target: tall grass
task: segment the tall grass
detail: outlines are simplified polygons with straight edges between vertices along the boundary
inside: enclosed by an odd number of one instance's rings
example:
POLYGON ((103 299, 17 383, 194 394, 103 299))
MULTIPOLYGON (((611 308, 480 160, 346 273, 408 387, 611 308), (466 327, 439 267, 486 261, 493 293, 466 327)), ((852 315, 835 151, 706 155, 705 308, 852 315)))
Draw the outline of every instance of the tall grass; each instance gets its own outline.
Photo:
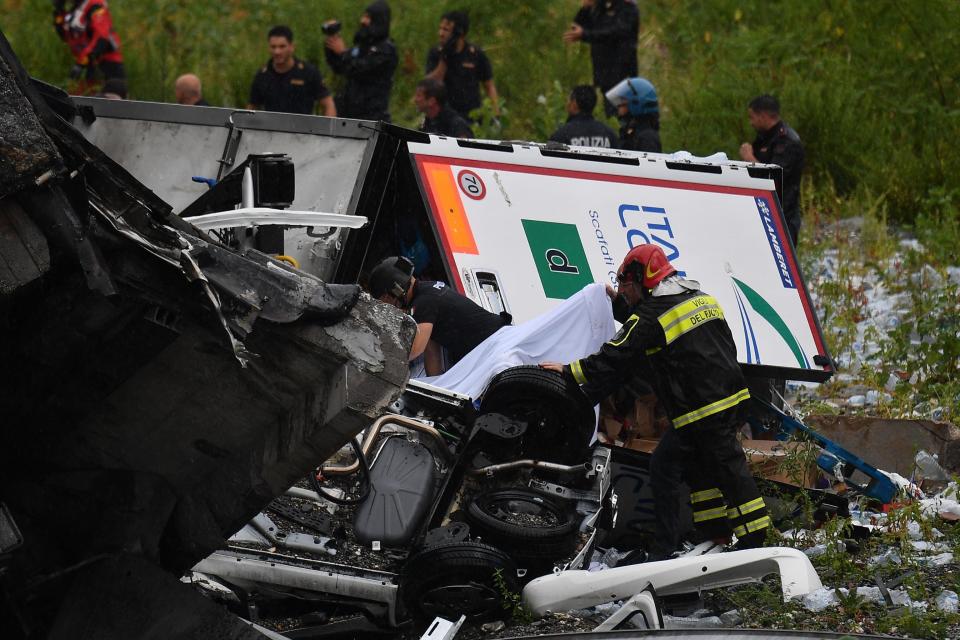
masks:
MULTIPOLYGON (((721 150, 735 158, 740 142, 753 138, 745 117, 745 103, 756 94, 767 92, 780 96, 786 118, 801 134, 808 153, 808 186, 833 189, 843 198, 866 192, 885 199, 892 222, 913 222, 920 213, 941 216, 942 204, 960 202, 960 86, 960 3, 955 0, 806 0, 802 2, 759 0, 645 0, 641 5, 640 68, 658 86, 662 107, 662 136, 666 150, 686 149, 702 155, 721 150)), ((272 24, 286 23, 294 27, 298 55, 318 64, 331 81, 323 59, 321 21, 341 17, 348 38, 366 2, 269 0, 113 0, 110 4, 123 44, 132 98, 171 101, 173 79, 182 72, 197 72, 204 81, 206 97, 214 105, 244 106, 253 72, 267 60, 265 33, 272 24)), ((504 137, 544 140, 563 117, 562 104, 569 87, 592 78, 587 46, 565 46, 559 38, 580 4, 578 0, 481 1, 393 0, 393 35, 401 57, 391 106, 396 122, 412 126, 418 119, 410 100, 428 48, 436 42, 437 17, 447 9, 464 8, 471 14, 471 39, 485 48, 493 63, 496 81, 506 108, 504 137)), ((0 25, 32 75, 64 86, 71 59, 50 26, 50 4, 44 0, 0 0, 0 25)))

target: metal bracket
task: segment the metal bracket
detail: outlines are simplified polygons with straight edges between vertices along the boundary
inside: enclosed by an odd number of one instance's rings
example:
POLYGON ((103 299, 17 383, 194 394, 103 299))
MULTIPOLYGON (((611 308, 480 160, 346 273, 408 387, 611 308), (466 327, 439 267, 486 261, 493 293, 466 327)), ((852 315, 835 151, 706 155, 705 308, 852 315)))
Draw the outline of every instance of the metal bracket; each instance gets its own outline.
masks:
POLYGON ((234 164, 242 135, 243 130, 236 126, 234 122, 234 115, 239 113, 250 114, 256 113, 253 111, 244 109, 232 111, 229 116, 227 121, 228 129, 228 135, 221 158, 217 161, 219 165, 217 176, 218 183, 223 176, 234 164))

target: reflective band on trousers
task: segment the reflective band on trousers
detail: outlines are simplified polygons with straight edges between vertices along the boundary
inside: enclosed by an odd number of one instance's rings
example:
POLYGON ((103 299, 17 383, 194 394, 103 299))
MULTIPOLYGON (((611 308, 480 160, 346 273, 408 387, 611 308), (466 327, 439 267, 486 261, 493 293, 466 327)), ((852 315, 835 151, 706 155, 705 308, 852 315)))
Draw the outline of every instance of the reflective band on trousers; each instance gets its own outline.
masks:
POLYGON ((742 526, 738 526, 733 529, 733 533, 738 537, 743 537, 749 533, 753 533, 767 527, 771 526, 772 522, 769 516, 763 516, 763 517, 748 523, 742 526))
POLYGON ((571 372, 577 384, 586 384, 586 379, 583 373, 581 365, 579 360, 570 363, 571 372))
POLYGON ((699 295, 672 308, 658 317, 668 345, 684 334, 711 320, 724 319, 724 313, 714 297, 707 295, 699 295))
POLYGON ((673 427, 680 428, 698 420, 730 408, 750 398, 749 390, 745 388, 728 397, 712 403, 693 411, 673 419, 673 427))
POLYGON ((709 520, 725 518, 726 514, 726 507, 718 507, 716 508, 693 512, 693 519, 695 523, 703 522, 709 520))
POLYGON ((727 510, 727 516, 732 519, 742 515, 746 515, 756 511, 765 507, 764 499, 760 496, 759 498, 752 500, 737 507, 732 508, 727 510))
POLYGON ((723 498, 722 492, 716 488, 709 489, 690 493, 692 503, 704 502, 716 498, 723 498))

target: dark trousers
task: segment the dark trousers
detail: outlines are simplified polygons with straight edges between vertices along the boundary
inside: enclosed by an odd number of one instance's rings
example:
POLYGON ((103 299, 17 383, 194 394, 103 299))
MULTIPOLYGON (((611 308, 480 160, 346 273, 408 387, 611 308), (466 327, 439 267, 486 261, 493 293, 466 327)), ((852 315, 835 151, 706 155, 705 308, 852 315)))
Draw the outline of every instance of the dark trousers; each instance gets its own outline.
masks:
POLYGON ((737 537, 741 548, 762 547, 767 530, 771 523, 764 501, 760 495, 746 460, 744 452, 736 436, 736 431, 741 422, 737 407, 697 421, 677 430, 677 454, 682 461, 684 478, 689 486, 695 526, 708 538, 726 537, 731 530, 737 537))
POLYGON ((681 522, 682 505, 689 500, 689 490, 683 479, 683 460, 679 436, 675 429, 670 429, 663 434, 650 459, 650 485, 653 496, 653 505, 655 521, 655 543, 650 551, 652 559, 659 559, 667 556, 678 548, 682 537, 689 529, 689 522, 681 522))

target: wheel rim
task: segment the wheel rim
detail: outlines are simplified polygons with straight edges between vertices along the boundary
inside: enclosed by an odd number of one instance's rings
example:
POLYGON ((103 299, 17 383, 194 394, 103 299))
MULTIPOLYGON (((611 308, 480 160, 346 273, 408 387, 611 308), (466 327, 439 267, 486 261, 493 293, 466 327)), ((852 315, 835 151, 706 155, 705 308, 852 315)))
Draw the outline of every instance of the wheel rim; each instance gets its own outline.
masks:
POLYGON ((453 614, 465 615, 469 618, 478 616, 501 609, 500 594, 492 586, 470 581, 461 584, 445 585, 439 585, 423 592, 420 598, 420 608, 429 616, 449 616, 453 614))

